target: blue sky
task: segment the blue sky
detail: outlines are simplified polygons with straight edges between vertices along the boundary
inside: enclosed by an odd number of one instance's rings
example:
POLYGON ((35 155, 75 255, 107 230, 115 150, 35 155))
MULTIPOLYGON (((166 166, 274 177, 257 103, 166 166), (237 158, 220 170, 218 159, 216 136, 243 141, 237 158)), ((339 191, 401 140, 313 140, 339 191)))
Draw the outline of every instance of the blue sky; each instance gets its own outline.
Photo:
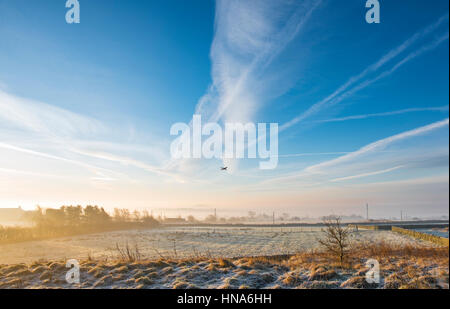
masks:
POLYGON ((366 24, 364 1, 282 1, 132 1, 80 0, 81 24, 65 23, 65 1, 0 1, 0 207, 96 203, 108 207, 204 207, 288 210, 298 214, 321 215, 329 213, 363 213, 366 201, 373 205, 375 216, 396 216, 403 208, 418 216, 448 214, 448 106, 449 98, 448 1, 381 1, 381 24, 366 24), (257 170, 257 160, 244 160, 233 165, 228 173, 217 173, 222 163, 216 160, 171 160, 169 128, 175 122, 189 122, 196 110, 205 117, 223 122, 230 121, 274 122, 280 124, 278 169, 270 171, 257 170))

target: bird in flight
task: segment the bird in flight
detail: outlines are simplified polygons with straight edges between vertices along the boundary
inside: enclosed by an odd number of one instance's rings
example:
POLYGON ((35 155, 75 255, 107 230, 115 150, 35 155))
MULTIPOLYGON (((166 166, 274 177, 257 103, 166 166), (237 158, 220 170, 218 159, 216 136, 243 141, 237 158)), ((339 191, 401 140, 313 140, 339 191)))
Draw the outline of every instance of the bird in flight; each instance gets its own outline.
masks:
POLYGON ((228 168, 229 167, 221 167, 221 171, 226 171, 228 168))

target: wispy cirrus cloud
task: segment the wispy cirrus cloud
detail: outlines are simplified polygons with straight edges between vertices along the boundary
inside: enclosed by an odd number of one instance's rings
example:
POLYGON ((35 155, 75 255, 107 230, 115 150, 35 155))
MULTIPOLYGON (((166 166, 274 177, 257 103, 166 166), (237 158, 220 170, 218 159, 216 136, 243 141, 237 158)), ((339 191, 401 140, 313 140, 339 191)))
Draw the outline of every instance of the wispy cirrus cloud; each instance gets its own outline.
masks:
POLYGON ((120 174, 120 173, 104 168, 92 165, 88 163, 81 161, 70 159, 55 155, 38 151, 33 150, 4 143, 0 143, 0 148, 31 155, 33 156, 45 158, 47 159, 59 161, 85 168, 92 171, 101 171, 116 174, 120 174))
POLYGON ((27 99, 10 94, 0 89, 0 127, 22 130, 53 137, 70 137, 91 135, 99 135, 106 132, 106 126, 96 119, 75 113, 52 105, 37 101, 27 99))
POLYGON ((436 31, 439 27, 448 22, 449 17, 448 13, 424 29, 416 33, 401 44, 387 53, 374 63, 370 65, 357 75, 351 77, 342 85, 331 94, 320 101, 314 104, 304 112, 280 126, 280 131, 283 131, 331 106, 335 105, 359 91, 378 81, 391 75, 402 66, 408 62, 424 53, 434 49, 449 38, 449 33, 447 32, 435 39, 431 43, 426 44, 409 54, 401 60, 396 63, 393 67, 381 73, 373 78, 368 78, 372 74, 378 72, 382 67, 412 46, 421 39, 436 31))
POLYGON ((260 183, 261 187, 282 185, 286 187, 296 187, 300 182, 303 186, 311 184, 318 185, 333 182, 339 182, 383 174, 403 169, 416 169, 430 164, 435 161, 437 166, 441 166, 448 163, 448 148, 432 143, 432 145, 425 145, 427 138, 423 141, 419 142, 417 139, 422 136, 426 136, 435 132, 440 132, 450 124, 448 118, 441 121, 400 133, 368 144, 355 151, 344 154, 334 159, 328 160, 317 164, 311 165, 301 170, 271 178, 260 183), (402 143, 415 138, 415 143, 408 147, 404 147, 402 143), (427 152, 420 151, 423 147, 427 147, 427 152))
POLYGON ((321 0, 311 0, 300 2, 283 0, 279 1, 258 1, 218 0, 216 4, 215 25, 215 33, 211 49, 212 75, 213 82, 208 91, 201 99, 196 107, 196 113, 201 114, 212 121, 251 121, 255 113, 274 92, 281 94, 289 88, 281 86, 293 84, 291 80, 273 65, 274 60, 281 54, 286 47, 303 29, 316 8, 320 5, 321 0))
MULTIPOLYGON (((112 168, 105 168, 100 161, 93 162, 93 159, 118 163, 122 166, 132 166, 155 175, 166 176, 181 182, 181 176, 165 170, 161 167, 140 161, 133 157, 145 154, 148 159, 150 152, 153 159, 160 159, 158 163, 162 164, 161 159, 163 151, 159 148, 165 143, 159 143, 157 147, 145 147, 128 144, 126 140, 121 143, 115 142, 111 139, 122 139, 126 137, 120 135, 120 129, 113 129, 99 120, 39 101, 27 99, 0 90, 0 136, 3 140, 0 144, 0 149, 8 150, 38 158, 43 158, 85 168, 99 177, 93 177, 92 180, 109 179, 131 179, 123 172, 116 171, 112 168), (121 151, 131 154, 132 158, 119 154, 121 151)), ((52 170, 52 165, 47 167, 52 170)), ((33 171, 28 172, 37 175, 33 171)))
POLYGON ((311 166, 306 169, 307 172, 322 172, 326 173, 326 169, 337 164, 355 160, 362 155, 373 152, 382 150, 389 145, 396 142, 409 138, 428 133, 437 129, 440 129, 444 127, 448 127, 449 123, 449 118, 421 127, 388 137, 369 144, 363 147, 358 150, 346 155, 339 157, 335 159, 311 166))
MULTIPOLYGON (((276 62, 291 42, 298 37, 307 24, 315 10, 320 6, 323 0, 308 0, 300 2, 285 0, 276 1, 266 0, 252 0, 248 1, 232 0, 216 0, 214 35, 210 55, 212 67, 212 82, 207 91, 200 99, 195 108, 195 114, 201 114, 203 121, 220 122, 238 122, 245 123, 254 120, 255 115, 268 101, 285 93, 298 79, 301 73, 295 69, 289 73, 276 62)), ((184 160, 172 160, 166 164, 165 169, 183 169, 182 165, 189 164, 184 160)), ((238 161, 231 159, 225 159, 223 163, 229 167, 228 172, 233 172, 237 169, 238 161)), ((303 62, 302 55, 298 54, 296 59, 292 59, 293 66, 303 62)))
POLYGON ((153 165, 128 157, 118 155, 106 152, 85 150, 81 149, 71 148, 73 152, 86 156, 99 159, 118 163, 125 166, 132 166, 146 171, 152 173, 162 176, 167 176, 172 178, 180 183, 184 183, 185 181, 181 174, 174 172, 169 171, 159 166, 153 165))

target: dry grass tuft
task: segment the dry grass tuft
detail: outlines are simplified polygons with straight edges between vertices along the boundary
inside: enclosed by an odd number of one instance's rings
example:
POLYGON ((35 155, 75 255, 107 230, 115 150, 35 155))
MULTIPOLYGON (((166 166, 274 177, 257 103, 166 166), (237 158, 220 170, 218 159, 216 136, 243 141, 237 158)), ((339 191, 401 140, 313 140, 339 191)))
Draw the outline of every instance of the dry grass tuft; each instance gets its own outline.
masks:
POLYGON ((218 261, 218 267, 221 268, 230 268, 236 266, 228 259, 220 258, 218 261))
POLYGON ((326 268, 322 267, 315 269, 310 273, 310 275, 308 279, 311 281, 320 280, 329 280, 334 278, 338 276, 338 273, 333 269, 327 270, 326 268))
POLYGON ((289 287, 292 287, 297 285, 301 283, 301 281, 297 275, 297 274, 291 272, 286 274, 285 274, 283 279, 281 281, 283 284, 289 287))
POLYGON ((206 268, 206 270, 211 271, 209 272, 213 272, 217 271, 217 268, 215 264, 214 263, 210 263, 206 268))
POLYGON ((135 281, 136 284, 150 285, 154 283, 153 282, 150 278, 146 277, 139 277, 141 278, 137 278, 135 281))
POLYGON ((378 286, 378 284, 372 284, 367 282, 365 276, 355 276, 357 277, 353 277, 347 280, 340 285, 343 288, 349 288, 364 289, 377 288, 378 286))

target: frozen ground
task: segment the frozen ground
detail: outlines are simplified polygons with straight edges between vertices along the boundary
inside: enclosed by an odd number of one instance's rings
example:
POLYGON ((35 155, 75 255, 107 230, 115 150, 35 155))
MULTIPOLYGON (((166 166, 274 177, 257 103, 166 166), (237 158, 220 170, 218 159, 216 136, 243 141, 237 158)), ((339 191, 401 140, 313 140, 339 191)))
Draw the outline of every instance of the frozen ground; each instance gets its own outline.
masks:
MULTIPOLYGON (((137 245, 143 257, 147 259, 170 258, 189 258, 201 256, 216 257, 263 256, 273 255, 290 254, 316 248, 318 239, 321 235, 320 228, 299 227, 291 228, 266 228, 259 227, 243 228, 228 228, 182 227, 176 228, 172 227, 152 230, 139 230, 121 231, 69 237, 47 240, 4 245, 0 245, 0 264, 30 263, 41 260, 47 261, 73 259, 85 260, 89 257, 96 259, 112 259, 117 258, 116 244, 122 247, 127 243, 132 247, 137 245)), ((352 234, 353 243, 363 242, 374 243, 382 241, 392 244, 407 244, 433 246, 429 243, 389 231, 375 231, 361 230, 352 234)))
POLYGON ((259 289, 330 289, 347 288, 424 289, 440 288, 448 289, 448 248, 421 248, 396 251, 385 246, 378 248, 375 244, 366 251, 355 251, 346 258, 346 263, 342 265, 329 255, 318 252, 279 257, 269 257, 222 259, 210 259, 206 258, 179 260, 149 260, 137 262, 111 261, 80 261, 80 283, 70 283, 65 280, 68 270, 64 261, 43 262, 26 264, 0 265, 0 289, 21 288, 37 289, 44 288, 56 289, 60 288, 133 289, 193 289, 197 288, 242 289, 248 288, 259 289), (366 277, 368 256, 378 261, 380 268, 380 281, 376 283, 367 282, 366 277), (373 250, 384 253, 377 255, 373 250))

